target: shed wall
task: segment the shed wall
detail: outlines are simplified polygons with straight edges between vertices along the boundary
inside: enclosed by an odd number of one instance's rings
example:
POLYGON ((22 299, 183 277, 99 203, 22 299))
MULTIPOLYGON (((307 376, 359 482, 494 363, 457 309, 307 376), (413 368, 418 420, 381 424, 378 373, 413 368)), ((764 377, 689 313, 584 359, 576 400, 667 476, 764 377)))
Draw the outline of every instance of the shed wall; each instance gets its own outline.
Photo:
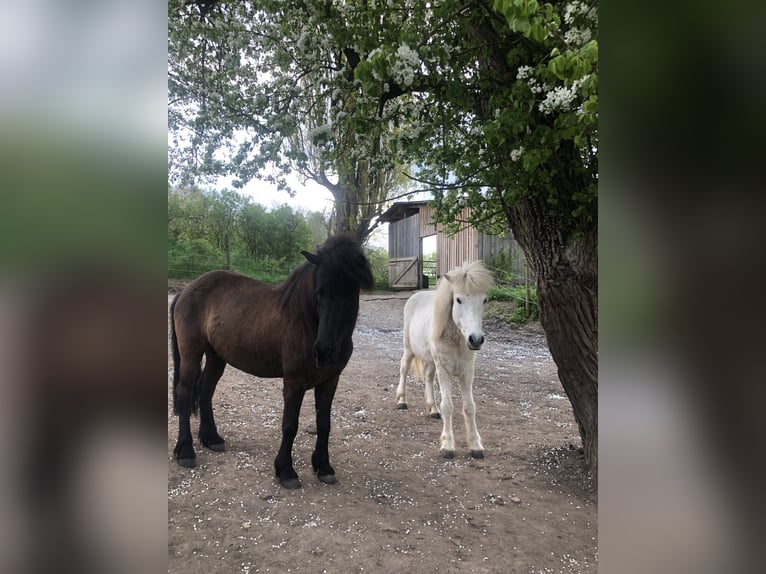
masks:
POLYGON ((421 216, 417 214, 411 216, 389 224, 389 258, 415 257, 420 257, 420 236, 419 232, 421 216))
POLYGON ((510 270, 513 275, 514 281, 523 282, 525 270, 525 256, 523 250, 510 234, 502 236, 488 235, 481 232, 478 236, 478 258, 486 261, 496 256, 501 252, 505 253, 506 261, 510 260, 510 270))
MULTIPOLYGON (((467 225, 454 236, 450 237, 443 234, 443 226, 433 222, 433 208, 426 203, 415 204, 402 213, 416 213, 389 223, 389 260, 405 258, 417 258, 417 276, 422 275, 422 238, 437 234, 437 257, 436 272, 439 277, 465 262, 480 259, 487 261, 504 249, 511 260, 511 270, 514 277, 524 278, 524 253, 511 235, 501 236, 490 236, 479 232, 467 225)), ((471 218, 467 207, 460 215, 460 220, 466 221, 471 218)), ((389 274, 396 273, 397 265, 389 267, 389 274)), ((391 282, 395 277, 390 277, 391 282)))
POLYGON ((452 269, 463 264, 464 262, 473 261, 478 258, 478 232, 473 228, 465 228, 452 237, 441 234, 437 234, 437 252, 438 256, 437 269, 437 274, 440 276, 448 272, 452 269))

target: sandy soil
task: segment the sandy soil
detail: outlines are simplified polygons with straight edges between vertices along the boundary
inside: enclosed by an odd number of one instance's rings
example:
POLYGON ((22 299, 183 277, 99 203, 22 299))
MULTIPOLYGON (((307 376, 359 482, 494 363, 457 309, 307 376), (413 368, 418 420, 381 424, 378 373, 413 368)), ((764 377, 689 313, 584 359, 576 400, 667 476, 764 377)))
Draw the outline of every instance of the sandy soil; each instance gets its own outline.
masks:
MULTIPOLYGON (((281 379, 259 379, 227 367, 214 398, 218 429, 227 442, 224 454, 203 449, 196 441, 197 419, 192 420, 198 466, 194 469, 180 468, 171 457, 178 427, 168 399, 168 492, 169 572, 350 573, 427 571, 485 573, 588 573, 598 571, 597 498, 595 483, 584 470, 577 427, 538 324, 515 329, 492 315, 485 320, 486 343, 478 355, 474 388, 478 424, 487 458, 477 460, 470 457, 459 412, 460 396, 455 396, 456 457, 449 461, 438 456, 441 421, 425 416, 422 382, 408 384, 409 410, 395 410, 395 392, 401 348, 402 309, 408 293, 363 293, 352 359, 342 375, 334 404, 329 456, 339 478, 336 485, 323 485, 312 475, 310 459, 313 443, 313 395, 306 394, 293 460, 304 487, 293 492, 280 488, 273 475, 273 461, 280 443, 281 379)), ((169 357, 168 382, 170 387, 172 364, 169 357)))

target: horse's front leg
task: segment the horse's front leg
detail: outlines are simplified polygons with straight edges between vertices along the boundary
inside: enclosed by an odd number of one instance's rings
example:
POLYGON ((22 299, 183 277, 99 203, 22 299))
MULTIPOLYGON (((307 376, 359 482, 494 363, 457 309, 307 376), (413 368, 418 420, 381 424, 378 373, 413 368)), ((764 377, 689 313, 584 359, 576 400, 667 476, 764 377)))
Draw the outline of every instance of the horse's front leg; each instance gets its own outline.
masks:
POLYGON ((397 409, 402 410, 408 408, 406 394, 407 377, 414 357, 414 355, 410 349, 405 348, 403 355, 400 362, 400 380, 396 390, 396 395, 397 409))
POLYGON ((473 360, 466 367, 462 377, 460 379, 463 404, 463 413, 467 439, 470 446, 470 450, 472 458, 484 458, 484 449, 477 428, 475 418, 476 407, 473 396, 472 389, 474 375, 473 360))
POLYGON ((331 406, 338 382, 338 377, 315 388, 316 419, 317 427, 317 437, 315 449, 312 455, 312 466, 320 481, 327 484, 333 484, 337 482, 334 470, 329 461, 329 436, 331 425, 331 406))
POLYGON ((225 441, 217 432, 212 405, 212 398, 219 380, 224 372, 226 364, 214 351, 210 350, 206 354, 206 364, 199 382, 199 405, 200 421, 199 434, 200 442, 206 447, 217 452, 223 452, 225 448, 225 441))
POLYGON ((275 460, 275 471, 280 484, 287 489, 296 489, 302 487, 296 472, 293 467, 292 452, 294 441, 297 434, 300 410, 305 392, 302 385, 291 384, 285 379, 283 388, 284 404, 282 427, 282 440, 279 451, 275 460))
POLYGON ((445 458, 450 459, 454 457, 455 451, 455 445, 452 427, 452 422, 453 406, 451 394, 451 376, 447 370, 438 362, 436 367, 441 395, 441 411, 443 422, 443 428, 440 440, 440 454, 445 458))

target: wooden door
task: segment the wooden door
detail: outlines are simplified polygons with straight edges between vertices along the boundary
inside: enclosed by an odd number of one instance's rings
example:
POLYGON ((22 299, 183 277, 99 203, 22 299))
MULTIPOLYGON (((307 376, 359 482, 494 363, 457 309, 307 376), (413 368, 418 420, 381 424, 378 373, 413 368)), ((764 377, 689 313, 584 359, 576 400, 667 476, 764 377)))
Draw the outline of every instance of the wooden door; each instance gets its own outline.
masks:
POLYGON ((419 257, 401 257, 389 259, 389 288, 393 290, 414 290, 419 288, 421 275, 419 261, 419 257))

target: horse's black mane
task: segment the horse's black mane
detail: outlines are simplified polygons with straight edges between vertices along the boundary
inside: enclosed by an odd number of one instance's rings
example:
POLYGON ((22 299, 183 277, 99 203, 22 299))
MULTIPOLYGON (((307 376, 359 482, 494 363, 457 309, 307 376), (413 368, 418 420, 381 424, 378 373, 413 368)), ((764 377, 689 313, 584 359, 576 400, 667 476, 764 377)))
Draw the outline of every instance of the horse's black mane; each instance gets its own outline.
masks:
MULTIPOLYGON (((374 279, 369 264, 359 243, 348 235, 340 234, 328 238, 323 245, 318 248, 317 255, 323 258, 322 265, 328 271, 322 274, 325 281, 324 288, 333 291, 342 291, 349 290, 355 292, 359 289, 371 289, 374 285, 374 279)), ((304 314, 316 314, 315 294, 318 271, 318 267, 307 260, 292 271, 288 277, 279 288, 283 309, 295 306, 304 314)))
POLYGON ((355 288, 372 289, 374 285, 374 279, 367 260, 360 244, 350 236, 341 234, 330 237, 318 250, 317 254, 325 259, 322 265, 329 265, 332 273, 326 274, 335 282, 330 288, 337 286, 341 287, 351 285, 355 288))

